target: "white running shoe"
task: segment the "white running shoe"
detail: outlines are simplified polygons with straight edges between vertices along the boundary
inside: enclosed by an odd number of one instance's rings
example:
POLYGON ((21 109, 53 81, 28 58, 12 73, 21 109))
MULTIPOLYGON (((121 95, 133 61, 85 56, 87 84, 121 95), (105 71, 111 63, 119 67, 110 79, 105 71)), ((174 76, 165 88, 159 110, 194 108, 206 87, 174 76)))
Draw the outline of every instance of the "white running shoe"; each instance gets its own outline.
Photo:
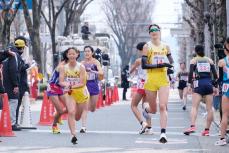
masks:
POLYGON ((143 122, 142 125, 142 127, 140 131, 139 130, 139 134, 141 134, 145 133, 145 131, 148 125, 146 122, 143 122))
POLYGON ((167 143, 167 138, 165 133, 161 133, 159 141, 161 143, 167 143))
POLYGON ((215 143, 216 146, 223 146, 227 144, 227 142, 225 138, 224 139, 220 139, 217 141, 215 143))
POLYGON ((153 132, 152 128, 148 128, 148 126, 145 130, 145 133, 142 134, 151 135, 153 134, 153 132))
POLYGON ((86 127, 82 127, 80 131, 80 133, 86 133, 86 127))

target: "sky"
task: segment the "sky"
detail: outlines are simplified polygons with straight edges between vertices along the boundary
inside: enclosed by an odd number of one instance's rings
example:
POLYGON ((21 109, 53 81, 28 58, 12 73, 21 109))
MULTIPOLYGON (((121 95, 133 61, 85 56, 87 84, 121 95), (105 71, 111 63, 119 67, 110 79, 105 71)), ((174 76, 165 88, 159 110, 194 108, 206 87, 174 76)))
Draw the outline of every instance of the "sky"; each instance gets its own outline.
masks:
MULTIPOLYGON (((175 62, 178 63, 178 59, 177 55, 178 45, 176 40, 170 33, 170 28, 175 28, 178 24, 178 19, 181 13, 181 6, 180 4, 184 1, 182 0, 156 0, 156 5, 153 12, 152 17, 153 22, 160 25, 162 29, 162 41, 166 43, 170 46, 175 62)), ((106 26, 106 19, 104 14, 101 10, 102 8, 102 4, 104 0, 94 0, 87 8, 83 16, 90 23, 96 24, 97 30, 100 31, 106 26), (97 13, 100 12, 99 14, 97 13), (94 15, 97 14, 99 15, 94 15)))

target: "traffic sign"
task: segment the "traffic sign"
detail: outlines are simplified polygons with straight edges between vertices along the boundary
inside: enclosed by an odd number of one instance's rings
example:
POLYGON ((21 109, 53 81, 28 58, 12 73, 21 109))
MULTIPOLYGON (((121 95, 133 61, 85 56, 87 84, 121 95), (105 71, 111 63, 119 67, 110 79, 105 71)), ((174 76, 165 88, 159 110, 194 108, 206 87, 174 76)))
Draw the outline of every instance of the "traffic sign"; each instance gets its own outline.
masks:
MULTIPOLYGON (((5 9, 4 7, 10 7, 8 5, 10 2, 10 0, 5 0, 6 4, 6 6, 3 6, 3 2, 1 0, 0 3, 0 10, 5 9)), ((21 0, 14 0, 13 4, 12 5, 11 9, 15 9, 17 5, 20 1, 21 0)), ((26 0, 26 1, 28 8, 28 9, 32 9, 32 0, 26 0)), ((19 9, 23 9, 22 4, 19 9)))

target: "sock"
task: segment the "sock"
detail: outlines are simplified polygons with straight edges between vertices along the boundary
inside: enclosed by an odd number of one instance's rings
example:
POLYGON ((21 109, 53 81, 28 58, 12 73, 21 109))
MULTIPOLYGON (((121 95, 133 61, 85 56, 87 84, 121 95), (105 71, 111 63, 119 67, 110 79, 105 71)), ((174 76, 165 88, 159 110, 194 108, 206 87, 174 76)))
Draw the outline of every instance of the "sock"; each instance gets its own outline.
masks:
POLYGON ((209 131, 209 128, 205 128, 205 131, 209 131))
POLYGON ((161 133, 166 133, 166 129, 162 128, 161 131, 161 133))
POLYGON ((151 127, 147 127, 147 129, 151 129, 151 127))
POLYGON ((57 126, 57 123, 56 123, 51 126, 57 126))
POLYGON ((220 140, 226 139, 224 138, 220 138, 220 140))
POLYGON ((191 125, 190 127, 195 127, 195 125, 191 125))
POLYGON ((142 122, 141 120, 140 125, 142 125, 143 121, 142 122))

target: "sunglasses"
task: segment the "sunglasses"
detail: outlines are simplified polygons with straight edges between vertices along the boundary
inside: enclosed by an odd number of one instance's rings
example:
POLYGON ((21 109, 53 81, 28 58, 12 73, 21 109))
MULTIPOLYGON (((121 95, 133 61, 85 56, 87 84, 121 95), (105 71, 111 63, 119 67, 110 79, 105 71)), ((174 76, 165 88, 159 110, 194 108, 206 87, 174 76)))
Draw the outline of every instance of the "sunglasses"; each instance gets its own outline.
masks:
POLYGON ((161 30, 157 28, 152 28, 152 30, 151 28, 149 32, 157 32, 161 30))

